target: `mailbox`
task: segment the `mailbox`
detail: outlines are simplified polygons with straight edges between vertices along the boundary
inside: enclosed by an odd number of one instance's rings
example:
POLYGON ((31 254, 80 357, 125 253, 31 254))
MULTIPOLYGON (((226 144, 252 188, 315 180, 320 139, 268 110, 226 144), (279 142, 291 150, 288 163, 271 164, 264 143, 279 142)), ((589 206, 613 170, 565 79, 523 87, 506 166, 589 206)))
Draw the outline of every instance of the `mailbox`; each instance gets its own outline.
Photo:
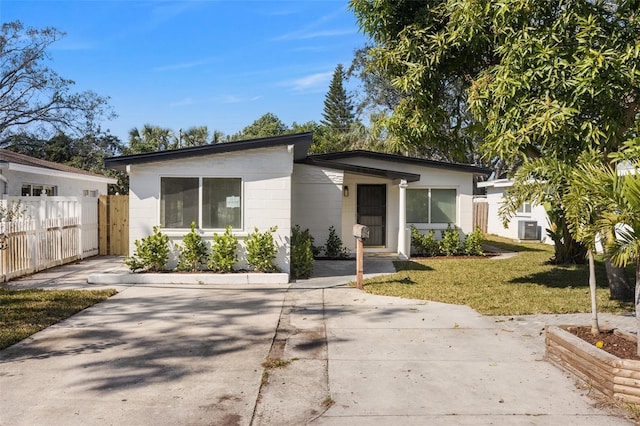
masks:
POLYGON ((355 224, 353 227, 353 236, 359 239, 363 240, 369 238, 369 229, 366 225, 355 224))

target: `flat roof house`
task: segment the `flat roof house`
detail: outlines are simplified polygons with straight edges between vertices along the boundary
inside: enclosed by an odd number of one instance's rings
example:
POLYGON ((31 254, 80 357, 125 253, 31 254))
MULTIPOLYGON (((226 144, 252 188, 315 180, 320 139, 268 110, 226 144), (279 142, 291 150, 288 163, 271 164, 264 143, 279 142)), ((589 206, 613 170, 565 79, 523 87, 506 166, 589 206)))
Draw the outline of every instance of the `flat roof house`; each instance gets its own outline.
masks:
POLYGON ((127 171, 130 178, 130 243, 152 233, 152 227, 159 224, 171 239, 178 241, 189 231, 192 220, 208 239, 215 232, 222 232, 227 224, 232 225, 234 233, 241 241, 256 227, 263 231, 274 225, 278 227, 274 237, 279 247, 276 263, 285 272, 289 272, 289 241, 292 226, 298 225, 303 229, 309 229, 317 246, 325 243, 329 233, 329 227, 333 226, 348 249, 355 250, 355 241, 351 234, 353 225, 359 223, 370 227, 370 238, 365 241, 365 251, 395 253, 402 258, 409 257, 408 225, 412 224, 421 229, 446 229, 448 224, 454 224, 464 233, 472 232, 473 176, 489 174, 488 170, 476 167, 365 151, 354 151, 308 156, 313 134, 304 133, 109 158, 105 166, 127 171))

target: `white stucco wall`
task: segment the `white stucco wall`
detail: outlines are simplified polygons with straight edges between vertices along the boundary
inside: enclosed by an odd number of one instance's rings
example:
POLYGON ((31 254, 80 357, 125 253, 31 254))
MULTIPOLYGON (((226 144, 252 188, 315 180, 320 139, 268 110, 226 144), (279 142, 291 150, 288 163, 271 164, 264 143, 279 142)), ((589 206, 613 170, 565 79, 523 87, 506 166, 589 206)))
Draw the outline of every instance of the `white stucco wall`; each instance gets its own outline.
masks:
MULTIPOLYGON (((394 170, 421 175, 420 181, 408 183, 408 189, 429 188, 455 189, 457 196, 456 226, 460 229, 462 237, 473 230, 473 173, 426 167, 416 165, 364 158, 351 158, 341 161, 350 164, 381 169, 394 170)), ((397 252, 399 213, 399 182, 383 178, 363 176, 350 173, 345 173, 343 185, 350 187, 350 196, 343 199, 342 232, 342 240, 350 250, 355 251, 355 240, 352 236, 352 228, 356 221, 357 184, 387 184, 387 204, 386 243, 384 248, 365 248, 365 251, 388 252, 397 252)), ((447 224, 414 224, 417 228, 425 230, 432 229, 438 230, 447 228, 447 224)), ((407 223, 407 227, 412 224, 407 223)))
POLYGON ((513 217, 505 228, 499 214, 499 210, 504 200, 504 194, 509 186, 490 186, 486 188, 487 193, 486 197, 488 205, 488 212, 487 233, 518 240, 518 223, 521 221, 536 221, 538 228, 538 234, 542 242, 553 245, 553 241, 547 236, 546 230, 549 226, 548 217, 543 206, 539 205, 531 205, 531 214, 518 213, 513 217))
POLYGON ((299 225, 302 230, 308 229, 313 237, 315 246, 321 246, 325 244, 329 235, 329 227, 333 225, 340 236, 343 199, 343 171, 323 168, 302 164, 294 164, 292 180, 292 225, 299 225))
POLYGON ((108 183, 91 180, 91 177, 87 175, 74 175, 52 171, 51 174, 39 174, 13 170, 4 169, 0 172, 8 181, 4 189, 5 194, 12 196, 21 196, 22 184, 29 184, 55 186, 57 187, 57 196, 70 196, 83 197, 83 190, 98 191, 98 195, 104 195, 108 193, 108 183))
MULTIPOLYGON (((242 179, 242 229, 234 231, 241 244, 239 267, 245 267, 244 254, 244 239, 257 227, 262 232, 273 226, 279 227, 273 237, 279 248, 276 264, 284 272, 289 273, 288 250, 291 222, 291 180, 293 160, 293 153, 284 146, 243 151, 142 164, 130 166, 129 172, 130 178, 129 206, 130 220, 130 247, 134 247, 134 241, 151 234, 153 226, 160 223, 160 177, 230 177, 242 179)), ((180 241, 189 230, 162 229, 169 236, 173 244, 180 241)), ((201 229, 202 238, 210 242, 214 231, 222 234, 223 230, 201 229)), ((171 267, 177 260, 173 257, 171 267)))

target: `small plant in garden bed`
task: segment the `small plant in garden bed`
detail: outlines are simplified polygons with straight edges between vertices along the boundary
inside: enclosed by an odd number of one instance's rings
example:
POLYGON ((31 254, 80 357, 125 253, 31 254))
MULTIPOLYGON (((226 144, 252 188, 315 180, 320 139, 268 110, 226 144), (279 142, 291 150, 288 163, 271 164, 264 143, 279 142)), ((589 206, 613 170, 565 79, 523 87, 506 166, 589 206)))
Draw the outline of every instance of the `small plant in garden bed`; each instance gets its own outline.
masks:
POLYGON ((213 236, 212 249, 209 257, 208 264, 209 269, 215 272, 221 272, 225 273, 229 272, 233 272, 233 267, 238 261, 237 249, 238 245, 238 240, 232 233, 232 228, 229 224, 226 228, 225 233, 221 235, 214 233, 213 236))
POLYGON ((334 226, 329 227, 329 235, 324 247, 324 257, 330 259, 350 259, 349 249, 343 245, 342 239, 338 236, 334 226))
POLYGON ((167 235, 160 233, 160 226, 154 226, 152 235, 143 238, 134 242, 136 249, 133 255, 125 259, 125 264, 134 272, 138 270, 142 270, 150 272, 156 272, 165 270, 168 262, 170 250, 169 249, 169 239, 167 235))
POLYGON ((424 257, 447 256, 458 256, 462 255, 473 256, 484 256, 485 254, 481 245, 483 239, 483 235, 480 229, 476 228, 473 232, 467 234, 463 242, 461 242, 458 228, 455 226, 448 225, 446 230, 441 231, 441 237, 440 241, 436 240, 434 230, 430 230, 425 234, 420 233, 416 227, 411 224, 411 242, 415 256, 424 257))
POLYGON ((260 233, 257 227, 254 228, 254 232, 249 235, 245 243, 247 252, 247 263, 255 270, 261 272, 279 272, 279 268, 274 263, 277 252, 277 247, 274 241, 273 236, 277 229, 277 225, 270 228, 263 233, 260 233))
POLYGON ((308 229, 301 231, 299 225, 292 226, 291 247, 291 273, 293 278, 306 278, 310 277, 313 271, 314 265, 313 238, 308 229))
POLYGON ((179 259, 177 269, 181 271, 187 271, 194 272, 202 269, 203 266, 206 262, 208 251, 207 246, 195 229, 196 224, 192 221, 190 232, 183 237, 182 245, 178 246, 179 254, 179 259))

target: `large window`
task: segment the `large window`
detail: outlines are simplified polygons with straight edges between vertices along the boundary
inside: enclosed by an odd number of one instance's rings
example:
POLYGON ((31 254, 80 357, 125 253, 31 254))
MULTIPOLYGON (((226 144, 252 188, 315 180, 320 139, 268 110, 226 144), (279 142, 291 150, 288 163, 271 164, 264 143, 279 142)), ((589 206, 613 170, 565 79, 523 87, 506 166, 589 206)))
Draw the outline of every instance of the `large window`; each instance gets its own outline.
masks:
POLYGON ((242 222, 241 187, 241 178, 185 178, 161 177, 160 218, 162 227, 169 228, 189 228, 193 221, 200 228, 224 228, 229 225, 236 229, 241 227, 242 222))
POLYGON ((456 189, 407 189, 406 198, 406 219, 407 223, 429 223, 433 224, 440 223, 445 224, 452 223, 456 223, 456 189))

